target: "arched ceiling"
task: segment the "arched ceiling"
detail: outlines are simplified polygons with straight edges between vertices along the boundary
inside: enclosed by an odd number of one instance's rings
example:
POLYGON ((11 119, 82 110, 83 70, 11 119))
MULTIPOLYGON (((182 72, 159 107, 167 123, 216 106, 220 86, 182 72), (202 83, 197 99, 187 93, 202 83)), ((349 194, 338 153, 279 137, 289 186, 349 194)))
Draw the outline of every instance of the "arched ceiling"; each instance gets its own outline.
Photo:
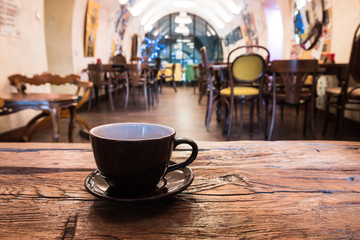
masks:
POLYGON ((169 14, 182 11, 182 10, 193 14, 198 16, 202 18, 212 25, 216 30, 220 30, 224 28, 225 24, 229 23, 232 20, 233 16, 239 14, 242 6, 240 4, 236 4, 234 0, 192 0, 196 5, 192 7, 186 8, 176 6, 175 3, 181 0, 135 0, 131 5, 131 7, 129 3, 129 9, 132 15, 136 17, 139 17, 140 23, 144 28, 145 31, 149 31, 154 23, 155 23, 161 18, 169 14))

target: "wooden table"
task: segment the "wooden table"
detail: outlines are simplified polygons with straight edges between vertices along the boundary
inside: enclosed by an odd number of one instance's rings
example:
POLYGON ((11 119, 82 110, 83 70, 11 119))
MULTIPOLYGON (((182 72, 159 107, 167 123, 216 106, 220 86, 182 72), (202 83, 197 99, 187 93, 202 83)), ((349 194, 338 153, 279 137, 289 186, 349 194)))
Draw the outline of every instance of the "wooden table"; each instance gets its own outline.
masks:
POLYGON ((214 71, 215 77, 215 87, 219 89, 220 91, 220 89, 228 86, 229 74, 228 67, 227 63, 214 63, 210 65, 211 70, 214 71))
MULTIPOLYGON (((48 111, 51 116, 53 125, 53 141, 58 141, 60 136, 59 126, 59 122, 61 109, 65 108, 69 108, 70 115, 70 120, 68 132, 68 136, 69 142, 73 142, 73 134, 74 126, 76 118, 75 119, 77 101, 78 99, 76 95, 68 94, 42 93, 30 93, 26 94, 14 93, 2 93, 0 96, 4 101, 4 105, 1 109, 0 116, 20 111, 26 109, 44 110, 48 111)), ((28 124, 29 126, 33 124, 28 124)))
MULTIPOLYGON (((132 204, 116 202, 100 199, 87 192, 84 186, 84 179, 96 168, 90 144, 50 143, 0 143, 0 239, 7 239, 254 239, 360 239, 360 142, 302 141, 282 141, 276 142, 254 141, 240 141, 236 142, 199 142, 199 155, 191 167, 196 177, 189 188, 165 201, 132 204)), ((188 148, 173 152, 173 160, 178 161, 190 153, 188 148)))
POLYGON ((319 64, 320 70, 319 72, 323 75, 334 75, 338 78, 339 82, 339 84, 342 82, 346 82, 346 81, 348 77, 348 69, 349 65, 345 63, 321 63, 323 64, 319 64))

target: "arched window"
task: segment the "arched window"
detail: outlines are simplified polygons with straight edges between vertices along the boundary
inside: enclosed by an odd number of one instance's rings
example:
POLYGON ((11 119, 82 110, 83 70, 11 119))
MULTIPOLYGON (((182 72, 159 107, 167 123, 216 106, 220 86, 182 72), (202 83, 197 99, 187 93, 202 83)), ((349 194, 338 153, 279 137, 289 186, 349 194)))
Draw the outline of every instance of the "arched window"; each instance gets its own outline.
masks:
POLYGON ((145 34, 145 39, 142 45, 142 56, 149 56, 148 61, 152 62, 154 58, 161 57, 162 60, 170 63, 181 63, 183 68, 188 64, 198 63, 201 62, 200 48, 204 46, 207 48, 209 62, 215 62, 222 61, 223 54, 221 42, 216 32, 212 26, 200 17, 192 14, 187 14, 187 17, 191 19, 191 22, 183 25, 187 30, 185 28, 185 33, 181 33, 182 29, 176 28, 180 25, 174 21, 179 14, 180 13, 175 13, 164 17, 154 24, 152 30, 145 34))

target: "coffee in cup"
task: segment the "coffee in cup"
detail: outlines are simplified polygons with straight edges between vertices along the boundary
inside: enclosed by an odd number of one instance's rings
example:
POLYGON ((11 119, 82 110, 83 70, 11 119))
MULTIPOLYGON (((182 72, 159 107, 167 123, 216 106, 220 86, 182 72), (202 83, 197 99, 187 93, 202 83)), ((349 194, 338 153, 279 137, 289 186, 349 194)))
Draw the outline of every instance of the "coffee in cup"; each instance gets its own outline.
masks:
POLYGON ((90 139, 96 164, 100 173, 108 184, 113 188, 124 193, 140 193, 154 190, 159 182, 167 173, 186 166, 193 162, 197 156, 198 152, 197 144, 191 139, 175 137, 175 131, 173 128, 157 124, 141 123, 116 123, 102 125, 95 127, 90 130, 90 139), (183 162, 168 166, 173 151, 179 144, 187 144, 191 146, 192 150, 191 155, 183 162))

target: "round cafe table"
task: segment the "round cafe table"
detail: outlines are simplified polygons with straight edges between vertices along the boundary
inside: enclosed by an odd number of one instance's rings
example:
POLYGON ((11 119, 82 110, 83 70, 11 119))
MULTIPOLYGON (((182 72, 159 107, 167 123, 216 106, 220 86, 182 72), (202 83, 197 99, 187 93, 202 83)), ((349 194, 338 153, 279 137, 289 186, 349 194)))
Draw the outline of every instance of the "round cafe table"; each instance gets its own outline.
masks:
MULTIPOLYGON (((4 105, 0 109, 0 116, 9 114, 17 112, 26 109, 32 109, 45 111, 44 114, 49 113, 52 119, 53 127, 53 134, 52 138, 54 142, 58 142, 60 137, 59 126, 60 113, 62 108, 68 108, 70 113, 70 121, 68 131, 68 136, 69 142, 73 142, 73 133, 75 121, 76 110, 76 106, 78 97, 76 95, 68 94, 42 93, 30 93, 26 94, 16 93, 2 93, 0 96, 4 101, 4 105)), ((34 119, 28 123, 24 131, 27 132, 28 130, 37 119, 34 119)))

